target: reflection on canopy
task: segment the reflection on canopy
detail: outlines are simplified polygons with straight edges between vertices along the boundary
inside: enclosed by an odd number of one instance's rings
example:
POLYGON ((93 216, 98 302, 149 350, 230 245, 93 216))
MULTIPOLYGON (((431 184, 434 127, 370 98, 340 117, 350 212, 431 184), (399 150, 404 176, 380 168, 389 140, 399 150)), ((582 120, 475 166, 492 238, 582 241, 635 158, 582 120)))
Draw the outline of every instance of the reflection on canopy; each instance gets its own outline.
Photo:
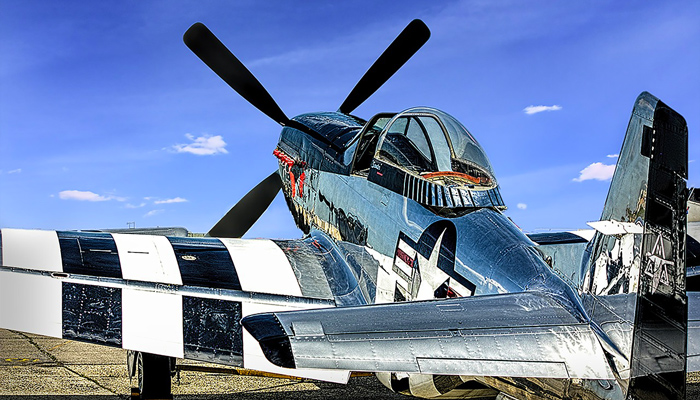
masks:
POLYGON ((428 180, 448 186, 466 186, 472 188, 492 188, 497 185, 490 163, 483 149, 463 125, 447 113, 435 109, 422 107, 408 109, 396 115, 388 122, 383 130, 377 147, 376 158, 399 167, 428 180))

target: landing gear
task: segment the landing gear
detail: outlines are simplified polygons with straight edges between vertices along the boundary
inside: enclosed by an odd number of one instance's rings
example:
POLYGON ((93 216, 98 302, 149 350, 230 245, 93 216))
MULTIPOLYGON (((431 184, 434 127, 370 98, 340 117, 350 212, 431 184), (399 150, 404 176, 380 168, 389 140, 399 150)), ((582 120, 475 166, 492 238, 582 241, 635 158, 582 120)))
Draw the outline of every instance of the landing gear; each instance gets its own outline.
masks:
POLYGON ((129 370, 130 377, 136 377, 137 381, 137 387, 132 389, 132 400, 159 399, 173 399, 171 391, 171 379, 174 368, 174 359, 170 357, 140 352, 129 351, 127 355, 127 363, 129 370))

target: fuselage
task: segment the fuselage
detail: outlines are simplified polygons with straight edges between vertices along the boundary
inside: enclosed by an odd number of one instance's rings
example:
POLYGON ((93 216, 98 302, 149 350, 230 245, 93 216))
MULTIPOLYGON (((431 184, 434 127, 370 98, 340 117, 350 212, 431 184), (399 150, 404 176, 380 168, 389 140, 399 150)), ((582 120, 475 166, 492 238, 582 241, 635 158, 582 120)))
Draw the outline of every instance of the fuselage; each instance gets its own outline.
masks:
MULTIPOLYGON (((505 209, 495 177, 483 150, 462 125, 444 112, 422 108, 395 114, 379 114, 368 121, 338 113, 307 114, 294 118, 295 124, 303 124, 302 130, 291 127, 283 129, 275 154, 280 161, 279 171, 286 200, 298 226, 307 234, 327 236, 335 240, 363 247, 378 261, 379 266, 363 271, 377 288, 368 296, 347 296, 355 300, 336 302, 340 306, 533 291, 546 292, 584 324, 593 323, 578 293, 580 282, 567 280, 546 262, 546 258, 535 243, 501 212, 505 209), (440 120, 426 136, 428 143, 404 148, 406 159, 388 157, 382 152, 394 125, 401 119, 416 116, 440 120), (447 134, 444 143, 435 143, 447 129, 461 130, 465 136, 461 139, 447 134), (461 141, 462 151, 473 159, 461 159, 455 147, 461 141), (422 151, 427 160, 417 161, 410 151, 422 151), (314 133, 302 132, 308 128, 314 133)), ((607 388, 594 381, 581 381, 578 387, 593 398, 615 398, 621 394, 619 387, 607 388)), ((383 383, 394 390, 398 377, 377 375, 383 383)), ((552 380, 548 383, 539 382, 536 386, 555 387, 570 385, 564 381, 552 380)), ((601 342, 610 342, 600 328, 601 342)), ((348 263, 338 262, 335 268, 347 268, 348 263)), ((482 384, 493 385, 491 381, 477 380, 482 384)))
POLYGON ((530 239, 501 212, 505 208, 494 176, 484 152, 469 133, 460 125, 469 142, 474 160, 461 160, 472 168, 468 174, 450 170, 458 163, 454 148, 460 139, 445 133, 458 122, 439 110, 420 108, 396 114, 379 114, 368 122, 340 113, 304 114, 293 119, 314 131, 314 136, 294 127, 284 127, 275 154, 279 158, 285 198, 298 226, 306 233, 316 229, 335 239, 368 247, 400 276, 397 283, 377 276, 377 297, 368 301, 381 302, 543 290, 561 294, 564 302, 568 302, 572 289, 546 264, 530 239), (414 145, 403 144, 407 159, 418 159, 407 150, 423 150, 427 160, 412 161, 408 166, 395 159, 381 156, 393 126, 416 116, 435 122, 430 133, 427 121, 423 124, 426 142, 414 145), (465 180, 443 180, 430 178, 451 174, 465 180), (414 165, 424 163, 423 171, 414 165))

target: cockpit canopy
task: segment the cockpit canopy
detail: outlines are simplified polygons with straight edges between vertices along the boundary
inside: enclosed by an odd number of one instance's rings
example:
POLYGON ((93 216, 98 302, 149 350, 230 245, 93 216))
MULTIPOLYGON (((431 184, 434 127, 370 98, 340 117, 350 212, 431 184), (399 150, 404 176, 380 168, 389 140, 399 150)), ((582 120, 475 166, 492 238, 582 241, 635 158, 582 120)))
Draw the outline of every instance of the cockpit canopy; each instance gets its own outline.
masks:
POLYGON ((465 127, 450 115, 436 109, 420 107, 409 109, 399 113, 379 113, 366 122, 356 117, 336 112, 304 114, 293 118, 282 131, 277 149, 289 160, 300 160, 300 165, 318 170, 344 175, 358 176, 410 199, 442 215, 457 215, 475 208, 490 207, 505 209, 491 165, 483 149, 465 127))
POLYGON ((393 165, 433 182, 448 186, 462 186, 485 189, 497 186, 494 174, 486 154, 478 143, 463 125, 450 115, 437 109, 419 107, 409 109, 395 115, 390 120, 386 115, 375 122, 374 129, 378 128, 377 123, 384 123, 376 149, 375 158, 393 165))

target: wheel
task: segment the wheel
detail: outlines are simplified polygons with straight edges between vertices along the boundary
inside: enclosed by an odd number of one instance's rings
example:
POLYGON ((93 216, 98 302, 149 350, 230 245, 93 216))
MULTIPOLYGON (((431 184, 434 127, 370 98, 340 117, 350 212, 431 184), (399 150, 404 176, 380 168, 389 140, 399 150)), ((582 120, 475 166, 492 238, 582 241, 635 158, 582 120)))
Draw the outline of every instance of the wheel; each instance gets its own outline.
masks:
POLYGON ((171 388, 171 366, 170 357, 163 356, 140 352, 138 352, 136 356, 137 379, 139 392, 141 399, 172 399, 171 388))

